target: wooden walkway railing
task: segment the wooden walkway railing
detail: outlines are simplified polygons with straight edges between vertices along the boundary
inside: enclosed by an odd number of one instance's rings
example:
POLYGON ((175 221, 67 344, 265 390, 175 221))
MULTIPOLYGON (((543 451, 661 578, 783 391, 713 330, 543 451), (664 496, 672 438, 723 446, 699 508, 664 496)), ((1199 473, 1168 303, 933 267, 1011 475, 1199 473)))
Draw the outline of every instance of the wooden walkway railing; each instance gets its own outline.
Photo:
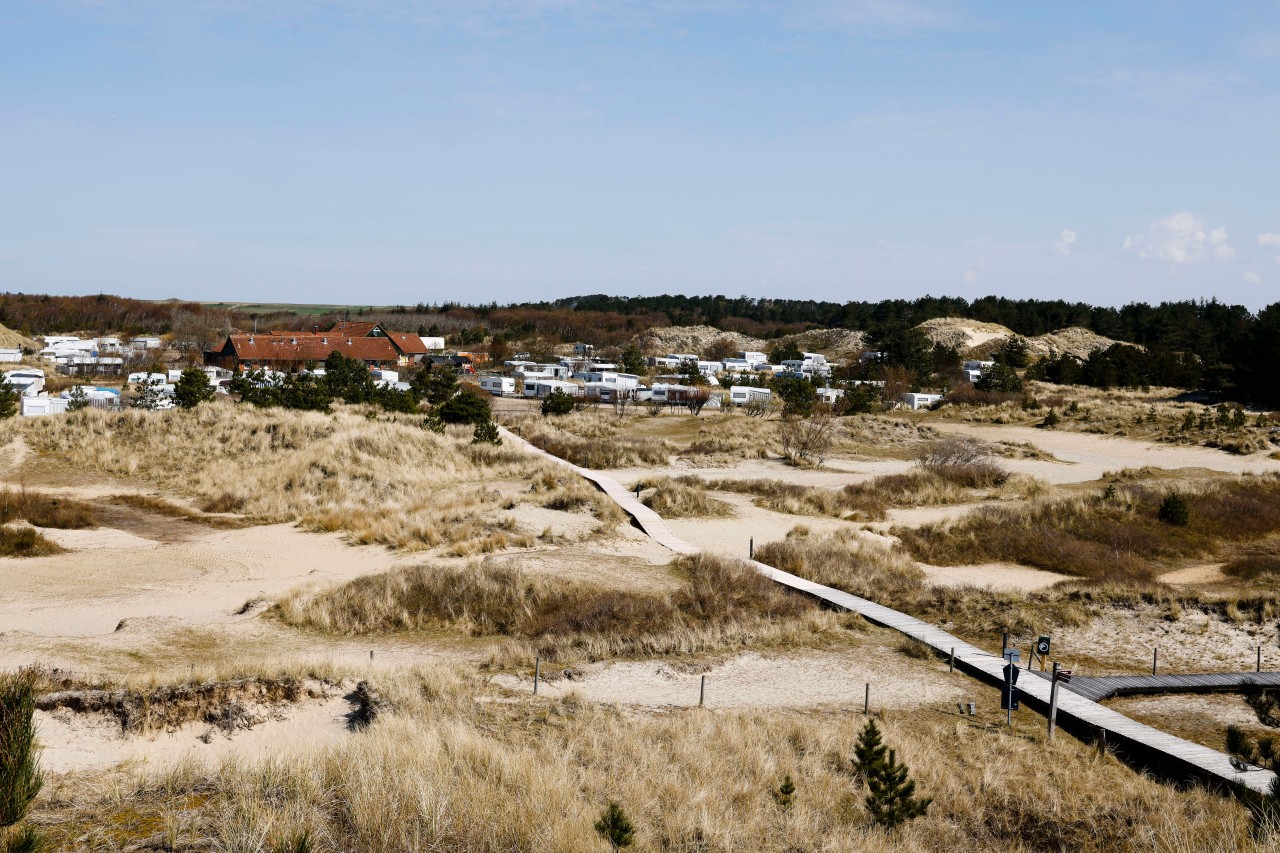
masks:
MULTIPOLYGON (((1228 787, 1241 785, 1258 792, 1268 792, 1275 774, 1261 769, 1238 770, 1227 755, 1135 721, 1085 696, 1060 689, 1058 699, 1058 727, 1085 739, 1103 737, 1106 742, 1158 774, 1181 781, 1192 780, 1228 787)), ((824 586, 753 560, 752 566, 778 583, 817 598, 834 607, 855 612, 872 623, 891 628, 928 645, 941 656, 955 655, 956 665, 969 674, 996 686, 1004 683, 1004 660, 921 620, 831 587, 824 586)), ((678 554, 698 554, 701 550, 677 537, 661 517, 610 476, 572 464, 534 446, 504 428, 503 436, 558 464, 567 466, 599 487, 653 539, 678 554)), ((1048 709, 1050 686, 1048 679, 1029 677, 1026 671, 1018 683, 1020 697, 1032 709, 1043 712, 1048 709)))
MULTIPOLYGON (((1119 676, 1074 676, 1067 688, 1075 693, 1095 701, 1099 701, 1117 696, 1229 692, 1237 692, 1250 683, 1266 687, 1280 687, 1280 672, 1240 672, 1234 673, 1184 674, 1119 676)), ((1048 680, 1048 673, 1032 672, 1037 676, 1048 680)))

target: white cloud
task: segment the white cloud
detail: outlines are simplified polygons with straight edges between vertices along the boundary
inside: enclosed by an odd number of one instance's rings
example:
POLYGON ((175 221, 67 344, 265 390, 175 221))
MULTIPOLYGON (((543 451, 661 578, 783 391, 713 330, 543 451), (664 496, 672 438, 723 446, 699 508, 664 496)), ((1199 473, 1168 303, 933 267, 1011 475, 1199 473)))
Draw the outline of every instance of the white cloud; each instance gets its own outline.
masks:
POLYGON ((1226 228, 1207 229, 1203 220, 1189 212, 1179 212, 1152 224, 1147 231, 1125 238, 1124 248, 1135 252, 1140 258, 1176 264, 1202 262, 1211 258, 1220 262, 1230 261, 1235 255, 1235 251, 1228 243, 1226 228))
POLYGON ((1269 232, 1258 235, 1258 244, 1262 246, 1280 246, 1280 233, 1269 232))
POLYGON ((1255 285, 1260 284, 1262 280, 1260 275, 1253 271, 1249 270, 1244 272, 1242 276, 1242 281, 1246 283, 1255 285))
POLYGON ((1071 229, 1062 229, 1060 233, 1060 238, 1056 245, 1056 249, 1059 254, 1066 255, 1070 253, 1074 245, 1077 241, 1077 233, 1071 229))
POLYGON ((971 269, 966 271, 963 276, 963 280, 965 284, 970 285, 976 284, 978 279, 978 275, 976 270, 971 269))

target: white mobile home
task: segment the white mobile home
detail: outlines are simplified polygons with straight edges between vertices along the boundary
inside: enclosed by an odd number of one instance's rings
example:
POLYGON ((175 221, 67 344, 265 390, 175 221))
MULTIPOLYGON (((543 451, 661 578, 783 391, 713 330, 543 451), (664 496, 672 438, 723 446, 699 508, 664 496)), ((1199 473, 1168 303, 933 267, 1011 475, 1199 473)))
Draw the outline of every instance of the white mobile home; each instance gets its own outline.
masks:
POLYGON ((768 356, 765 353, 757 351, 738 351, 737 358, 753 365, 765 364, 769 362, 768 356))
POLYGON ((516 380, 511 377, 492 375, 488 375, 479 377, 479 384, 481 389, 495 396, 500 396, 514 395, 516 391, 516 380))
POLYGON ((579 395, 582 387, 575 383, 552 379, 540 379, 532 381, 526 380, 524 387, 524 397, 541 398, 549 396, 552 392, 557 390, 575 397, 579 395))
POLYGON ((58 397, 50 397, 46 395, 21 397, 21 416, 40 416, 65 413, 68 409, 68 400, 58 397))
POLYGON ((926 409, 943 399, 943 395, 938 394, 909 392, 902 395, 902 401, 909 409, 914 410, 926 409))
POLYGON ((834 404, 844 395, 845 391, 839 388, 825 387, 817 389, 816 394, 819 401, 829 404, 834 404))
POLYGON ((22 355, 21 349, 17 348, 0 348, 0 363, 12 363, 21 361, 22 355))
POLYGON ((771 393, 769 389, 750 386, 735 386, 730 389, 729 396, 730 402, 735 405, 744 405, 753 402, 769 403, 771 399, 771 393))

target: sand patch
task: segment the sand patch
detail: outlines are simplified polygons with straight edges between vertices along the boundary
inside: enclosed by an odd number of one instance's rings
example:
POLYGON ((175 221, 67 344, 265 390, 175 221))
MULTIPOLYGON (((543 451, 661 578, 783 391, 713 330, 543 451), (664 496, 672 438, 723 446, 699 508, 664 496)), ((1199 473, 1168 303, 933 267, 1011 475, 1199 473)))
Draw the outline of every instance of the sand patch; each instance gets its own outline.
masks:
POLYGON ((1280 459, 1272 459, 1262 455, 1238 456, 1205 447, 1149 443, 1125 438, 1056 430, 1045 430, 1029 427, 968 424, 935 421, 931 424, 941 432, 969 436, 990 442, 1007 441, 1025 442, 1052 454, 1060 463, 1028 459, 1002 459, 1001 464, 1012 472, 1030 474, 1054 484, 1076 483, 1097 480, 1107 473, 1127 468, 1153 467, 1171 470, 1195 468, 1234 474, 1280 471, 1280 459))
POLYGON ((1071 576, 1008 563, 997 563, 957 566, 937 566, 921 563, 916 564, 926 573, 926 583, 937 586, 973 586, 1002 591, 1013 591, 1028 592, 1046 588, 1065 580, 1074 580, 1071 576))
POLYGON ((1159 576, 1158 581, 1172 585, 1186 585, 1205 584, 1223 582, 1229 580, 1222 570, 1226 563, 1213 563, 1188 567, 1168 572, 1159 576))
MULTIPOLYGON (((871 683, 871 708, 906 708, 963 698, 969 685, 959 676, 949 676, 944 669, 929 662, 910 659, 889 649, 861 649, 855 653, 818 652, 765 657, 751 652, 710 667, 675 667, 663 661, 609 663, 589 666, 579 678, 544 681, 539 694, 557 698, 573 691, 591 701, 648 709, 658 709, 697 706, 702 674, 707 676, 705 706, 712 709, 837 707, 862 710, 865 684, 871 683)), ((533 690, 529 677, 498 676, 494 682, 521 693, 533 690)))
POLYGON ((51 712, 36 711, 37 730, 42 746, 41 765, 53 773, 111 768, 121 765, 169 765, 179 761, 196 761, 212 765, 230 758, 253 759, 297 749, 313 749, 351 736, 347 718, 352 706, 339 690, 336 695, 285 707, 253 708, 252 712, 268 718, 252 727, 226 732, 202 722, 185 724, 170 732, 125 736, 117 720, 106 714, 79 714, 65 709, 51 712))

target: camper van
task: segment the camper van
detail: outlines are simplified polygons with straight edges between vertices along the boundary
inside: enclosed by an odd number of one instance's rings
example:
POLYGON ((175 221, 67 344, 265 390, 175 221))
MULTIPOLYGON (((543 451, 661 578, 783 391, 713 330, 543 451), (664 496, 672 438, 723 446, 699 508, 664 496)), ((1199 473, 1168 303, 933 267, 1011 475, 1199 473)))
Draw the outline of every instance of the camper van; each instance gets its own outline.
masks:
POLYGON ((480 376, 479 383, 481 389, 488 392, 493 395, 498 397, 510 395, 514 395, 516 390, 516 383, 514 377, 496 376, 480 376))

